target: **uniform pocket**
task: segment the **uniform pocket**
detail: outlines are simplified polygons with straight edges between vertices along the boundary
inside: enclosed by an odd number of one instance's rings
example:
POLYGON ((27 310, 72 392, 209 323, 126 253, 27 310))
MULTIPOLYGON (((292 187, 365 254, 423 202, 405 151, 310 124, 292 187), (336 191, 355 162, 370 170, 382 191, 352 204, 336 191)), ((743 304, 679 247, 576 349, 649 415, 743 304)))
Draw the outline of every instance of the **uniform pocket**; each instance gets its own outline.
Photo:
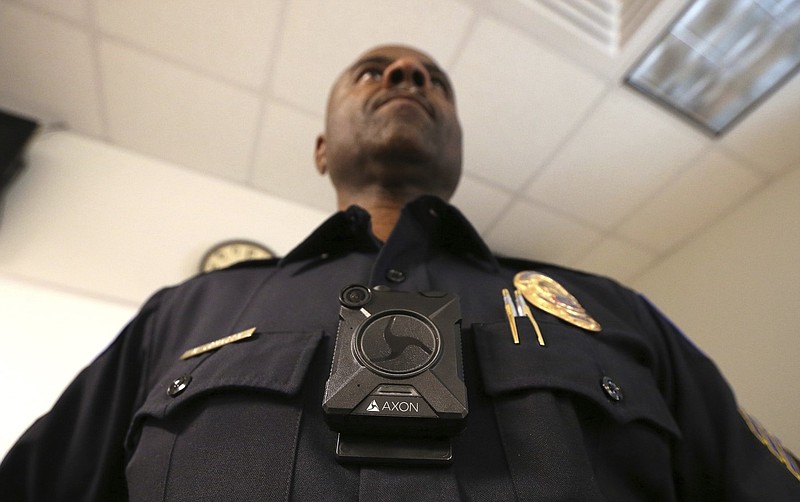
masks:
POLYGON ((507 322, 474 326, 475 343, 485 392, 493 398, 495 414, 518 498, 522 500, 620 501, 635 500, 671 500, 673 489, 671 477, 671 446, 680 436, 680 431, 665 402, 649 369, 643 364, 644 342, 634 334, 608 331, 592 333, 557 322, 539 322, 546 344, 540 347, 530 323, 523 319, 517 321, 521 344, 514 345, 507 322))
POLYGON ((302 408, 299 395, 306 373, 322 337, 322 331, 312 332, 258 332, 251 338, 227 345, 208 353, 175 363, 152 388, 134 417, 126 441, 130 459, 126 472, 131 500, 197 500, 205 498, 224 500, 249 500, 257 494, 260 500, 270 500, 269 493, 279 498, 281 491, 275 489, 289 482, 298 425, 302 408), (248 482, 239 484, 252 490, 241 494, 230 483, 230 476, 248 478, 248 482), (253 492, 252 487, 262 487, 262 491, 253 492))
POLYGON ((508 323, 481 324, 474 326, 476 345, 484 389, 491 397, 500 398, 504 395, 527 390, 549 390, 580 401, 587 401, 603 410, 610 418, 621 424, 637 421, 645 421, 675 436, 680 437, 679 428, 670 413, 649 370, 623 351, 612 349, 598 338, 610 335, 604 332, 592 333, 563 324, 540 323, 546 345, 539 346, 530 323, 519 318, 517 323, 521 341, 519 345, 513 344, 508 323))

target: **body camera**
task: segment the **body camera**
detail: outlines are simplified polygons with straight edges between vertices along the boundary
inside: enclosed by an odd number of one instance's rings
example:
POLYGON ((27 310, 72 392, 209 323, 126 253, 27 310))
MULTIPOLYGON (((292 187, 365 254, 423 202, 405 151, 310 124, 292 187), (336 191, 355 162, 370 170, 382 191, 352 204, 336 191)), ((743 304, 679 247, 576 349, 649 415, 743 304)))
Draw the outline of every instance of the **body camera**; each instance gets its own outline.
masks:
POLYGON ((459 300, 456 295, 439 292, 417 293, 370 289, 358 284, 344 288, 340 296, 340 318, 330 376, 326 384, 323 408, 325 418, 330 428, 343 434, 426 437, 444 437, 456 435, 463 429, 468 411, 466 391, 463 376, 460 331, 461 316, 459 300))

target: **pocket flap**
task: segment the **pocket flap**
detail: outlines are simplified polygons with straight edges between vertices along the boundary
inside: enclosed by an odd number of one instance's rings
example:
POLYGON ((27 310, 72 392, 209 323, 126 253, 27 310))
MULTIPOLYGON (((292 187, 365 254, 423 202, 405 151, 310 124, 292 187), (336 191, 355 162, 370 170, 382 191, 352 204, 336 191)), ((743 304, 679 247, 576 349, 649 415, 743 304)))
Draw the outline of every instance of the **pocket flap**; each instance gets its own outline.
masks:
POLYGON ((539 323, 547 345, 539 346, 531 324, 518 318, 517 326, 521 341, 518 345, 513 343, 508 323, 478 324, 473 326, 478 359, 485 391, 492 397, 528 389, 549 389, 589 400, 603 409, 618 422, 625 423, 636 420, 647 420, 680 438, 680 431, 660 393, 649 370, 621 352, 613 350, 591 337, 606 336, 602 332, 597 334, 555 323, 539 323))
POLYGON ((308 332, 256 332, 251 338, 224 346, 212 352, 185 360, 176 360, 174 365, 159 383, 152 388, 143 405, 136 414, 144 414, 156 417, 163 417, 173 408, 204 394, 235 388, 258 392, 271 393, 288 397, 298 393, 315 351, 322 337, 322 331, 308 332))

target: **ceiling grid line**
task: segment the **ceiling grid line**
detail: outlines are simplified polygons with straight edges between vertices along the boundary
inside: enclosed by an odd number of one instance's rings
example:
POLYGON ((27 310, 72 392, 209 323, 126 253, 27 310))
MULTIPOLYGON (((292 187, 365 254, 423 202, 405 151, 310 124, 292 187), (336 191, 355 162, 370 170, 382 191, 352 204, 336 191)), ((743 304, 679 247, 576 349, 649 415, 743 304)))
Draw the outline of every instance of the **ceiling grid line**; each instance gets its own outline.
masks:
POLYGON ((36 4, 32 4, 21 0, 3 0, 1 1, 15 6, 21 9, 26 10, 46 18, 70 25, 78 28, 82 30, 85 30, 89 28, 88 22, 85 18, 83 21, 79 21, 44 8, 36 4))
POLYGON ((105 30, 100 26, 96 27, 100 34, 101 42, 109 43, 137 53, 148 58, 154 59, 203 78, 229 87, 241 92, 255 95, 259 92, 259 88, 255 88, 241 83, 199 66, 179 59, 175 57, 133 42, 125 38, 105 30))
MULTIPOLYGON (((565 134, 557 146, 546 156, 527 179, 521 183, 516 190, 510 192, 511 197, 488 228, 496 228, 515 205, 520 201, 544 208, 562 218, 584 227, 593 227, 592 223, 567 212, 562 209, 530 197, 527 193, 529 189, 544 172, 551 163, 567 145, 573 142, 578 132, 583 126, 588 117, 592 114, 598 103, 602 102, 608 94, 612 92, 615 88, 612 82, 606 82, 604 89, 575 121, 565 134)), ((577 252, 573 261, 590 252, 592 246, 601 242, 608 235, 608 231, 600 234, 596 239, 586 242, 582 250, 577 252)), ((628 238, 623 240, 627 242, 628 238)))
MULTIPOLYGON (((713 150, 711 146, 707 146, 693 158, 691 162, 686 162, 685 169, 677 170, 653 192, 639 204, 632 209, 625 215, 614 225, 606 229, 606 238, 612 238, 624 242, 629 245, 646 251, 653 256, 654 260, 659 259, 670 254, 674 248, 683 242, 680 238, 677 242, 663 249, 650 246, 643 242, 632 239, 625 234, 619 231, 624 225, 634 219, 640 211, 647 207, 649 203, 660 195, 666 192, 678 181, 685 172, 693 166, 695 161, 703 157, 713 150)), ((704 227, 708 227, 719 218, 712 218, 704 227)), ((653 221, 653 225, 660 222, 653 221)), ((689 233, 695 235, 697 231, 689 233)))
POLYGON ((97 27, 96 18, 97 14, 96 9, 96 0, 88 0, 86 5, 85 18, 89 38, 95 86, 95 91, 97 95, 98 111, 100 118, 101 133, 99 139, 108 142, 113 141, 110 123, 108 104, 108 97, 106 91, 106 82, 103 76, 101 51, 102 35, 97 27))
MULTIPOLYGON (((662 252, 658 254, 654 260, 644 269, 626 278, 626 282, 634 283, 651 269, 656 267, 678 253, 688 245, 696 238, 711 229, 730 216, 731 212, 741 206, 746 205, 749 201, 757 198, 761 192, 769 188, 774 180, 767 181, 765 180, 739 200, 733 204, 733 208, 708 221, 694 231, 686 234, 677 242, 662 252)), ((788 171, 775 177, 778 178, 788 175, 788 171)))
MULTIPOLYGON (((738 151, 729 147, 725 142, 719 142, 716 147, 717 148, 726 155, 736 160, 740 164, 748 169, 753 174, 765 181, 771 180, 781 175, 786 169, 779 169, 777 173, 768 170, 761 167, 750 159, 743 155, 738 151)), ((800 163, 796 167, 800 168, 800 163)), ((786 165, 789 167, 791 163, 786 165)))
POLYGON ((268 116, 267 108, 271 100, 275 98, 273 73, 282 47, 281 41, 285 23, 285 18, 288 8, 287 4, 288 0, 281 0, 277 15, 278 19, 272 38, 273 53, 271 58, 269 58, 265 67, 261 88, 258 97, 259 109, 248 156, 247 167, 245 175, 245 183, 254 189, 256 185, 255 180, 256 166, 259 148, 268 116))
MULTIPOLYGON (((454 68, 457 64, 471 37, 473 35, 480 20, 480 15, 476 6, 468 5, 471 11, 470 18, 462 35, 456 45, 452 55, 449 60, 445 62, 445 66, 447 69, 454 68)), ((458 97, 456 94, 456 100, 458 97)))
POLYGON ((552 169, 552 161, 560 155, 567 146, 574 142, 578 133, 584 126, 589 117, 593 114, 595 109, 616 87, 613 83, 607 81, 603 91, 598 94, 568 129, 561 140, 541 162, 521 185, 515 194, 525 197, 525 192, 544 174, 550 169, 552 169))

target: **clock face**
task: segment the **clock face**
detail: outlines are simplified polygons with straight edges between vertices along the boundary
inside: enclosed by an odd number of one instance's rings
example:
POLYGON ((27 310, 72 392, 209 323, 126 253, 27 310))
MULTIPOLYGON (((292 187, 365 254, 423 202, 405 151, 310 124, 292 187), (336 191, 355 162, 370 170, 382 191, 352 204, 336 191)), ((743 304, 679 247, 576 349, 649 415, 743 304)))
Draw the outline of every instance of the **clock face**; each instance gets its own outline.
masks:
POLYGON ((233 240, 218 244, 208 251, 201 261, 200 269, 203 273, 227 267, 237 263, 251 260, 266 259, 274 257, 274 253, 265 246, 255 242, 243 240, 233 240))

